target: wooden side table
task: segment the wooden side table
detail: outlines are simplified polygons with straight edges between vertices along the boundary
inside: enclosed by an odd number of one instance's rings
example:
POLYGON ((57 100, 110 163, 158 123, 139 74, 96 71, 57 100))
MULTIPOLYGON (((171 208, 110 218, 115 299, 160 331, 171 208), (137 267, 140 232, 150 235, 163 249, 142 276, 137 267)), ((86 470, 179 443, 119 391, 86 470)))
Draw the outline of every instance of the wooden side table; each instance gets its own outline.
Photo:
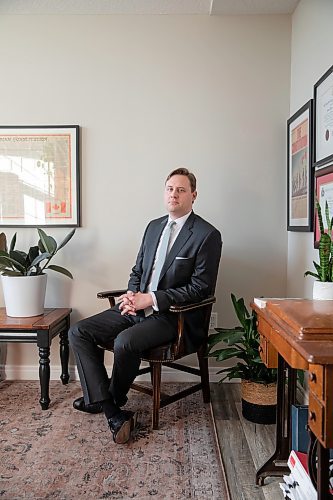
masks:
POLYGON ((63 308, 45 309, 43 315, 27 318, 22 317, 16 318, 7 316, 5 308, 0 308, 0 342, 10 343, 14 342, 19 343, 36 343, 39 351, 39 375, 41 391, 41 396, 39 401, 42 409, 46 410, 49 406, 50 401, 49 394, 50 368, 50 348, 53 338, 60 335, 60 355, 62 371, 60 378, 63 384, 67 384, 69 380, 68 365, 69 355, 68 332, 70 324, 71 308, 63 308))

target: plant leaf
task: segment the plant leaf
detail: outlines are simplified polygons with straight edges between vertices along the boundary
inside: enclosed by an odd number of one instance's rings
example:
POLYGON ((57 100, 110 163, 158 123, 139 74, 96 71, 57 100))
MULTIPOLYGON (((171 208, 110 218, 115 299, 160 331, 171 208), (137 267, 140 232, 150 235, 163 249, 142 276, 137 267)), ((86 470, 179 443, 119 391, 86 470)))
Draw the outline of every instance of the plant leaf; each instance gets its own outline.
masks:
POLYGON ((243 329, 239 329, 235 328, 236 329, 219 329, 219 331, 215 334, 213 334, 209 335, 208 340, 208 345, 211 347, 220 342, 225 342, 227 341, 237 333, 237 335, 240 335, 240 339, 244 337, 244 333, 243 329))
POLYGON ((73 229, 64 239, 59 245, 57 251, 58 251, 65 246, 68 242, 73 236, 75 233, 76 229, 73 229))
POLYGON ((38 265, 41 262, 46 259, 49 259, 51 257, 50 253, 46 252, 45 253, 39 254, 33 261, 30 265, 29 267, 34 267, 38 265))
POLYGON ((3 265, 9 266, 9 270, 13 268, 14 266, 21 274, 25 275, 26 273, 26 268, 18 262, 8 256, 3 255, 1 256, 0 254, 0 264, 5 264, 3 265))
POLYGON ((57 244, 54 238, 46 234, 42 229, 38 228, 37 229, 40 238, 40 241, 37 243, 40 249, 43 253, 47 252, 52 255, 57 252, 57 244))
POLYGON ((71 273, 66 269, 60 266, 56 265, 49 265, 47 268, 65 275, 70 278, 73 279, 73 277, 71 273))
POLYGON ((12 250, 9 255, 10 255, 10 259, 11 258, 18 262, 25 268, 26 268, 26 263, 25 256, 22 256, 22 253, 18 251, 12 250))
POLYGON ((10 251, 13 251, 15 247, 17 235, 17 233, 15 233, 12 238, 10 245, 10 251))
POLYGON ((320 277, 319 275, 314 273, 310 271, 306 271, 304 274, 304 276, 312 276, 318 280, 319 281, 320 281, 320 277))
POLYGON ((5 270, 7 271, 1 271, 1 267, 0 269, 1 274, 2 272, 2 275, 7 276, 22 276, 22 273, 19 271, 12 270, 8 269, 5 270))
POLYGON ((225 349, 217 350, 212 353, 209 355, 210 357, 215 356, 216 360, 219 361, 223 361, 234 357, 238 357, 241 353, 240 352, 237 348, 231 348, 229 349, 225 349))
POLYGON ((246 328, 245 319, 249 317, 249 313, 245 305, 243 297, 237 300, 234 294, 231 294, 231 297, 234 308, 237 316, 240 322, 244 329, 246 328))
POLYGON ((1 233, 0 234, 0 250, 7 252, 7 243, 6 236, 4 232, 3 232, 1 233))

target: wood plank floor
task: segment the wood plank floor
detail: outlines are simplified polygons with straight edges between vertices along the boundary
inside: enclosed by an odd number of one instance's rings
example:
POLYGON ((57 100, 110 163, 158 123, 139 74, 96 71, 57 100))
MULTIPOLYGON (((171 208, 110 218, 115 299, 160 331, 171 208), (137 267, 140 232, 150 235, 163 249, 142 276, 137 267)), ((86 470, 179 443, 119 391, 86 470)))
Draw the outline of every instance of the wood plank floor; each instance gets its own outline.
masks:
POLYGON ((255 472, 272 454, 275 448, 275 425, 262 425, 252 423, 244 419, 241 414, 241 407, 240 384, 234 383, 226 383, 222 384, 212 383, 211 388, 212 405, 218 438, 231 496, 231 500, 280 500, 284 498, 279 486, 280 478, 266 478, 264 487, 255 486, 255 472))

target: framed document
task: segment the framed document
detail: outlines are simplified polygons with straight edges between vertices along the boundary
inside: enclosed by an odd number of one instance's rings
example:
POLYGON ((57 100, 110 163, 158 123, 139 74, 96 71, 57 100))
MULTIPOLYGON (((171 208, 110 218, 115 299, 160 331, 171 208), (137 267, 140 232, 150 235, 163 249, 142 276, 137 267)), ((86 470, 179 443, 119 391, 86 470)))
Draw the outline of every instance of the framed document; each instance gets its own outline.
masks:
MULTIPOLYGON (((325 213, 325 206, 327 200, 329 211, 329 217, 332 218, 333 216, 333 165, 317 170, 315 174, 316 184, 316 198, 320 204, 324 226, 327 230, 327 225, 325 213)), ((319 246, 320 232, 318 221, 318 217, 316 216, 314 236, 314 245, 316 249, 319 246)))
POLYGON ((25 226, 29 227, 58 226, 80 226, 80 179, 79 156, 79 125, 67 126, 0 126, 0 226, 25 226))
POLYGON ((313 185, 312 158, 312 100, 310 100, 291 117, 287 122, 287 184, 287 227, 288 231, 312 231, 313 213, 313 185))
POLYGON ((314 102, 315 124, 314 167, 321 167, 333 160, 333 65, 320 79, 314 86, 314 102))

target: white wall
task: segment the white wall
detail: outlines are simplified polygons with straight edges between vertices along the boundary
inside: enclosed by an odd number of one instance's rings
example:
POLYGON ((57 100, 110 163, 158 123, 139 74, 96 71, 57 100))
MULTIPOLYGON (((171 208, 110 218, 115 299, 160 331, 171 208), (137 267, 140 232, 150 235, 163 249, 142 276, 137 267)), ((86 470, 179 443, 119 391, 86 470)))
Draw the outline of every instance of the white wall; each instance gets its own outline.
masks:
MULTIPOLYGON (((244 297, 248 303, 255 295, 284 296, 286 291, 287 238, 286 227, 286 144, 285 123, 289 113, 291 16, 205 17, 201 16, 0 16, 1 104, 1 123, 7 125, 79 124, 82 128, 82 201, 83 225, 55 263, 69 268, 75 277, 74 281, 49 273, 47 306, 72 306, 72 321, 102 310, 106 305, 96 300, 96 291, 125 286, 147 220, 163 215, 162 195, 164 179, 173 168, 183 164, 197 174, 199 196, 194 208, 223 232, 224 248, 217 289, 219 325, 232 326, 236 322, 230 303, 230 291, 244 297)), ((7 369, 35 365, 38 359, 34 345, 10 344, 7 353, 7 369)), ((36 230, 18 229, 18 241, 24 247, 36 240, 36 230)), ((68 231, 63 228, 53 228, 50 233, 60 240, 68 231)), ((52 366, 58 365, 57 348, 53 346, 52 366)), ((15 231, 7 229, 8 238, 15 231)), ((23 373, 15 370, 16 379, 23 373)))
MULTIPOLYGON (((292 41, 291 64, 291 85, 290 116, 294 113, 313 96, 313 86, 333 63, 332 38, 333 14, 333 0, 301 0, 292 17, 292 41)), ((288 296, 311 298, 312 294, 313 278, 309 277, 304 278, 304 271, 313 269, 312 260, 318 260, 318 251, 313 249, 313 233, 306 233, 288 232, 288 269, 287 292, 288 296)))

